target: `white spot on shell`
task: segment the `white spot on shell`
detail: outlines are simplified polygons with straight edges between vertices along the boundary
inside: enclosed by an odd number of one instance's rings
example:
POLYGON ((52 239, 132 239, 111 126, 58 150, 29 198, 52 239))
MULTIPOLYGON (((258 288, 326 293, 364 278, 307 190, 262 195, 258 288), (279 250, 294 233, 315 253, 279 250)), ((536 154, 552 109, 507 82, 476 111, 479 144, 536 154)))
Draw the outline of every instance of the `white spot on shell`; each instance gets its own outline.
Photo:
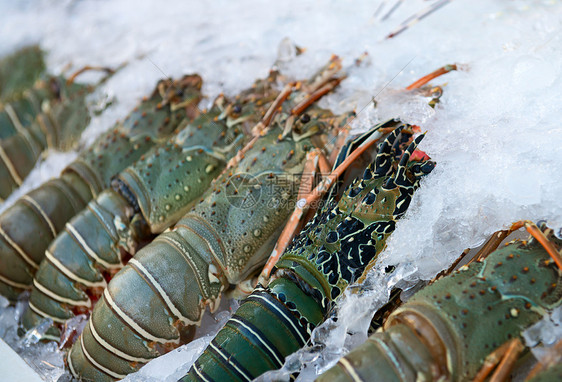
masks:
POLYGON ((166 203, 165 208, 168 212, 171 208, 171 205, 170 204, 167 204, 166 203))
POLYGON ((216 266, 214 264, 210 264, 209 268, 208 269, 208 278, 211 284, 212 283, 220 283, 220 281, 218 277, 216 276, 218 273, 216 266))
POLYGON ((185 192, 189 192, 190 189, 189 186, 185 185, 187 186, 184 186, 183 188, 185 192))
POLYGON ((243 248, 244 252, 249 253, 251 251, 251 247, 249 245, 245 245, 243 248))
POLYGON ((215 168, 215 166, 211 164, 210 164, 206 166, 205 171, 208 174, 212 172, 215 168))
POLYGON ((254 236, 259 237, 261 234, 261 230, 259 229, 255 229, 253 232, 254 236))

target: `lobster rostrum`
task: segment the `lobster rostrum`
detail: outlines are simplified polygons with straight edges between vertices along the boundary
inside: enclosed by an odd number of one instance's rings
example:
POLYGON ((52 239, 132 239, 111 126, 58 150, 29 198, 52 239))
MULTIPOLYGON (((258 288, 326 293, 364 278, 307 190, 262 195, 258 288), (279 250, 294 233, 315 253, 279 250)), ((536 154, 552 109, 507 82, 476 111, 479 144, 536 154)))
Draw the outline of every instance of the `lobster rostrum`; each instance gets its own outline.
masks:
POLYGON ((22 48, 0 60, 0 100, 10 100, 23 92, 27 89, 32 87, 34 83, 43 73, 45 69, 44 55, 42 50, 37 45, 33 45, 22 48))
MULTIPOLYGON (((111 188, 104 191, 68 223, 46 251, 47 258, 41 263, 34 279, 28 309, 24 314, 22 321, 23 327, 27 330, 38 325, 42 318, 51 318, 56 324, 62 324, 77 313, 88 314, 114 274, 118 272, 135 253, 138 247, 174 224, 182 217, 210 186, 212 180, 218 176, 243 142, 249 137, 251 128, 256 125, 280 92, 273 89, 276 73, 272 72, 269 78, 257 81, 250 89, 243 92, 230 103, 223 95, 219 96, 209 111, 202 114, 184 127, 180 132, 165 143, 154 148, 113 179, 111 188)), ((43 337, 57 340, 60 336, 58 328, 52 327, 43 337)))
POLYGON ((285 357, 304 346, 310 337, 312 329, 324 320, 330 309, 332 302, 340 296, 348 284, 358 279, 383 248, 386 240, 394 229, 395 222, 407 209, 414 191, 419 185, 420 179, 434 169, 434 163, 424 159, 409 160, 423 135, 414 139, 403 152, 399 144, 410 140, 411 135, 401 131, 411 129, 393 120, 374 127, 368 134, 375 134, 378 130, 392 128, 391 132, 380 146, 376 158, 353 183, 348 186, 338 202, 334 193, 327 200, 325 205, 304 228, 278 260, 268 286, 258 285, 254 291, 241 305, 235 314, 218 334, 182 380, 249 381, 267 371, 281 367, 285 357))
MULTIPOLYGON (((212 189, 171 230, 160 235, 150 244, 140 250, 113 279, 94 308, 90 319, 78 341, 72 347, 66 359, 73 375, 96 381, 119 379, 136 370, 150 360, 190 340, 207 306, 212 312, 218 307, 222 292, 252 276, 261 266, 270 252, 285 221, 294 208, 307 153, 334 126, 343 126, 348 116, 336 117, 330 112, 307 102, 317 91, 311 89, 309 81, 293 92, 282 91, 270 110, 278 113, 274 117, 269 111, 257 126, 263 128, 239 154, 234 162, 216 180, 212 189)), ((340 80, 328 76, 320 83, 331 83, 332 89, 340 80)))
POLYGON ((157 87, 150 97, 143 100, 123 122, 118 122, 112 129, 98 137, 94 143, 80 154, 78 158, 63 170, 59 178, 51 180, 20 198, 0 216, 0 294, 14 301, 22 290, 30 289, 33 277, 42 259, 48 246, 71 218, 84 209, 89 201, 103 190, 109 187, 112 177, 139 159, 143 154, 156 145, 163 142, 173 133, 184 118, 193 119, 197 114, 197 105, 200 99, 201 78, 195 74, 176 81, 160 81, 157 87))
MULTIPOLYGON (((524 222, 534 237, 527 241, 515 240, 490 253, 512 230, 501 231, 495 234, 489 242, 495 241, 496 245, 490 246, 477 255, 476 260, 454 272, 437 280, 414 295, 410 300, 390 314, 384 324, 384 328, 370 337, 367 341, 344 357, 331 369, 319 377, 317 381, 369 381, 373 380, 396 381, 454 381, 467 380, 484 381, 496 364, 487 365, 488 354, 498 349, 515 348, 524 329, 538 321, 547 313, 562 303, 562 273, 559 266, 549 255, 560 250, 562 243, 543 224, 540 230, 528 222, 524 222)), ((509 363, 502 361, 492 376, 490 381, 503 381, 510 373, 502 366, 509 363)))

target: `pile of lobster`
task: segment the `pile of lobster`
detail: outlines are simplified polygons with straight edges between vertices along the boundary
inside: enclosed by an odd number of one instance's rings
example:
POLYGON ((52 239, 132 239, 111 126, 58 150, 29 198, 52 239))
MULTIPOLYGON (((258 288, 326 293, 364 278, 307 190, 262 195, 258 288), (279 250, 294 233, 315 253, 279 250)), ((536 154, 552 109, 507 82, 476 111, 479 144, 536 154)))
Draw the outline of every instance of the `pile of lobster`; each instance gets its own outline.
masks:
MULTIPOLYGON (((21 321, 21 334, 44 324, 43 341, 60 341, 68 350, 65 364, 75 378, 107 382, 124 378, 155 358, 192 340, 206 310, 215 311, 224 294, 246 298, 181 381, 249 381, 284 364, 286 357, 309 343, 312 331, 333 314, 350 284, 361 283, 372 269, 400 217, 404 215, 421 180, 433 171, 435 163, 417 147, 424 137, 417 128, 391 119, 350 140, 347 135, 354 113, 336 115, 318 104, 345 79, 340 60, 336 57, 309 80, 290 82, 275 69, 235 97, 219 96, 208 110, 198 110, 202 81, 198 74, 161 82, 130 114, 86 148, 56 177, 20 198, 0 215, 0 294, 13 302, 26 290, 30 301, 21 321), (89 317, 82 333, 68 334, 68 321, 81 316, 89 317)), ((547 226, 524 221, 494 235, 467 265, 453 266, 404 303, 396 299, 375 316, 383 325, 365 342, 320 377, 319 381, 426 381, 505 380, 529 354, 521 340, 522 332, 562 304, 561 242, 547 226), (514 240, 498 248, 511 232, 525 227, 531 235, 530 240, 514 240)), ((66 78, 46 75, 41 50, 32 46, 0 61, 0 198, 4 199, 19 186, 46 149, 72 149, 90 119, 85 96, 98 86, 74 82, 82 70, 66 78)), ((426 85, 430 80, 457 68, 450 64, 413 83, 406 90, 425 94, 432 106, 438 103, 443 89, 426 85)), ((553 357, 532 371, 533 382, 561 374, 560 357, 553 357)), ((115 71, 104 68, 105 73, 104 81, 115 71)))

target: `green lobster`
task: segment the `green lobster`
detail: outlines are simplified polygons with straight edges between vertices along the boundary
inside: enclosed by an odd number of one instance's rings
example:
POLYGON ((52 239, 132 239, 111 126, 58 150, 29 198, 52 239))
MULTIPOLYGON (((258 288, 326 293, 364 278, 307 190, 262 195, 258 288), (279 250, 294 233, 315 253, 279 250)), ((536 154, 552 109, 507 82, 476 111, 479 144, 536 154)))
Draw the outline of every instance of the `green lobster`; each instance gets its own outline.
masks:
MULTIPOLYGON (((27 89, 32 87, 35 81, 42 75, 45 70, 44 52, 36 45, 32 45, 20 49, 10 55, 5 57, 0 60, 0 100, 10 100, 23 92, 27 89)), ((0 132, 0 138, 2 137, 0 132)))
MULTIPOLYGON (((177 222, 211 185, 211 181, 221 173, 228 161, 251 134, 249 130, 259 122, 279 93, 273 87, 277 73, 273 71, 267 79, 257 81, 250 89, 244 91, 231 102, 221 95, 217 98, 209 111, 200 115, 164 144, 155 147, 113 179, 111 188, 102 192, 85 209, 66 224, 64 229, 50 245, 34 279, 28 310, 23 314, 22 325, 27 330, 33 328, 45 317, 50 318, 57 324, 62 324, 77 313, 89 313, 112 276, 120 270, 141 245, 177 222)), ((58 328, 52 327, 43 338, 57 340, 61 337, 58 328)))
POLYGON ((411 137, 405 130, 411 130, 397 121, 388 121, 372 129, 367 135, 374 134, 380 130, 394 128, 380 146, 376 158, 353 183, 347 187, 338 201, 334 193, 328 198, 325 205, 304 228, 281 256, 275 267, 268 286, 258 285, 194 364, 182 381, 202 380, 207 381, 249 381, 269 370, 281 368, 285 357, 304 346, 310 337, 312 330, 325 319, 333 303, 343 292, 349 284, 359 279, 385 245, 386 240, 393 231, 397 220, 407 209, 415 189, 419 186, 421 178, 433 170, 434 164, 423 156, 410 159, 423 135, 414 139, 402 153, 401 145, 411 137))
MULTIPOLYGON (((540 240, 543 234, 539 233, 538 239, 532 238, 527 241, 515 240, 490 253, 479 254, 477 260, 444 277, 437 280, 417 293, 406 303, 391 313, 384 324, 384 330, 375 333, 363 344, 344 357, 331 369, 319 377, 318 381, 372 381, 376 380, 393 381, 453 381, 468 380, 483 381, 491 370, 486 364, 487 355, 505 343, 511 343, 520 337, 523 330, 539 320, 547 313, 562 303, 562 272, 549 255, 549 251, 540 240)), ((543 225, 540 229, 549 236, 548 240, 560 250, 562 243, 543 225)), ((491 381, 505 380, 498 375, 509 375, 508 371, 498 368, 491 381)), ((505 231, 493 235, 507 236, 505 231)))
POLYGON ((24 92, 22 97, 12 103, 4 105, 4 109, 0 113, 0 129, 10 135, 10 130, 15 131, 13 135, 6 137, 0 141, 0 177, 4 180, 0 185, 0 200, 7 198, 22 182, 32 169, 44 151, 51 148, 66 151, 75 147, 83 130, 89 125, 90 116, 85 97, 114 74, 116 70, 100 67, 91 67, 87 66, 78 71, 68 78, 48 76, 43 80, 36 83, 34 87, 24 92), (75 82, 77 76, 88 70, 101 70, 107 73, 97 84, 91 85, 79 84, 75 82))
POLYGON ((171 230, 160 235, 150 244, 140 250, 112 280, 97 303, 83 332, 68 354, 67 363, 73 376, 100 381, 119 379, 136 370, 152 359, 190 340, 207 306, 212 312, 218 307, 222 291, 249 278, 263 265, 288 217, 294 208, 307 153, 314 146, 325 142, 326 133, 332 131, 332 126, 343 126, 348 116, 338 117, 310 103, 336 86, 340 80, 331 74, 339 65, 334 65, 320 75, 320 83, 313 80, 298 86, 299 91, 282 91, 272 110, 276 116, 268 112, 259 124, 260 132, 237 156, 236 161, 215 181, 214 186, 171 230))
POLYGON ((63 78, 53 77, 46 82, 40 82, 33 88, 26 92, 20 100, 3 106, 4 110, 0 114, 3 124, 3 131, 9 122, 16 133, 0 140, 0 177, 3 181, 0 185, 0 200, 4 200, 21 185, 25 177, 29 174, 44 151, 50 148, 54 148, 66 151, 75 146, 82 132, 90 122, 90 114, 86 105, 85 97, 92 87, 73 83, 68 86, 63 78))
POLYGON ((31 288, 32 279, 42 259, 48 246, 70 219, 86 207, 89 201, 109 186, 112 177, 137 160, 152 147, 164 141, 175 132, 180 122, 186 118, 192 120, 197 114, 197 105, 200 99, 201 78, 196 75, 191 75, 175 81, 160 81, 150 98, 145 98, 123 122, 116 123, 115 127, 103 134, 73 162, 63 170, 59 178, 51 180, 20 198, 0 216, 0 294, 14 301, 21 291, 31 288))

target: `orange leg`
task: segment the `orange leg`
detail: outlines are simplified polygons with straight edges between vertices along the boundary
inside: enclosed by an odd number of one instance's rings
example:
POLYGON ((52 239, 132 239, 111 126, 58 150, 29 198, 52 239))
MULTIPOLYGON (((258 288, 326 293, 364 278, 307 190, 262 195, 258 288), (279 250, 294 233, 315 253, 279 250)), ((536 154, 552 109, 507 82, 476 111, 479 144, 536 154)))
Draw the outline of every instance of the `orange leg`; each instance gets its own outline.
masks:
POLYGON ((314 102, 323 96, 328 93, 338 85, 344 78, 340 78, 332 79, 319 89, 310 94, 307 98, 294 107, 291 111, 291 115, 299 115, 314 102))
POLYGON ((488 355, 484 361, 483 366, 475 377, 473 382, 483 382, 499 363, 499 365, 490 379, 490 382, 498 382, 503 381, 507 378, 508 374, 512 369, 513 365, 522 349, 524 348, 519 338, 515 338, 503 344, 488 355))
POLYGON ((306 198, 300 199, 294 211, 279 238, 277 243, 260 276, 260 284, 269 279, 271 271, 283 252, 284 252, 290 243, 302 218, 305 214, 311 204, 316 202, 329 190, 331 186, 358 157, 382 137, 382 134, 378 134, 374 133, 373 136, 354 151, 328 176, 324 178, 306 198))
MULTIPOLYGON (((279 238, 277 243, 259 278, 259 282, 264 286, 269 277, 274 266, 293 238, 302 219, 308 210, 310 205, 316 202, 329 190, 332 185, 356 159, 380 139, 385 131, 381 131, 377 134, 374 134, 370 139, 366 141, 351 154, 305 198, 299 200, 295 209, 279 238)), ((291 111, 293 115, 301 112, 313 102, 329 91, 339 83, 343 79, 335 79, 327 83, 322 87, 311 94, 291 111)), ((433 79, 438 77, 452 70, 456 70, 456 65, 447 65, 423 77, 409 86, 406 90, 412 90, 422 86, 433 79)))
POLYGON ((421 78, 413 83, 407 87, 405 88, 408 90, 412 90, 417 89, 424 85, 433 79, 434 79, 453 70, 457 70, 457 65, 455 64, 451 64, 453 65, 446 65, 427 75, 421 78))
POLYGON ((558 249, 554 245, 536 225, 530 221, 527 220, 514 223, 511 228, 512 231, 516 230, 524 226, 528 232, 541 244, 550 256, 560 269, 562 269, 562 257, 558 249))
POLYGON ((92 66, 87 65, 73 73, 67 80, 68 85, 72 84, 79 75, 87 71, 103 71, 110 75, 114 74, 117 70, 108 67, 92 66))
POLYGON ((490 378, 490 382, 501 382, 506 381, 513 369, 514 365, 523 349, 524 349, 524 346, 519 338, 515 338, 508 342, 509 346, 500 363, 494 373, 490 378))

